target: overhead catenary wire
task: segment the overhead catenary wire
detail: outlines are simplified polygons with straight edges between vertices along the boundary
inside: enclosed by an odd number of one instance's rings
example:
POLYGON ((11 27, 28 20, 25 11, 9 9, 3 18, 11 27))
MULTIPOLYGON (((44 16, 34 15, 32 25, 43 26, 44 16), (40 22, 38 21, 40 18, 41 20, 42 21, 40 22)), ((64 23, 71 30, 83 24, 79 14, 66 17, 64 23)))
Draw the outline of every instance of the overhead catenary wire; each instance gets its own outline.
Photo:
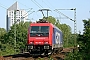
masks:
POLYGON ((39 17, 37 13, 39 11, 36 11, 36 15, 39 17))
POLYGON ((0 5, 0 7, 5 8, 3 9, 8 9, 6 8, 5 7, 0 5))
POLYGON ((40 3, 39 6, 35 0, 33 0, 35 1, 31 0, 35 5, 41 9, 41 7, 43 8, 41 5, 40 7, 40 3))
MULTIPOLYGON (((31 1, 35 3, 39 5, 36 6, 39 6, 39 9, 40 7, 43 8, 36 0, 32 1, 34 0, 31 1)), ((43 15, 44 18, 45 16, 43 12, 43 10, 41 10, 41 11, 43 15)))
MULTIPOLYGON (((50 3, 52 1, 47 0, 47 4, 48 2, 49 4, 52 9, 56 7, 54 6, 50 3)), ((55 15, 52 15, 57 17, 55 13, 52 11, 51 12, 55 15)), ((58 20, 62 18, 61 17, 59 18, 58 19, 58 20)), ((61 19, 59 22, 61 23, 61 19)), ((56 17, 56 19, 57 19, 57 18, 56 17)))
MULTIPOLYGON (((31 0, 33 3, 37 5, 40 9, 43 8, 42 5, 41 5, 35 0, 31 0)), ((41 11, 44 17, 45 17, 43 11, 41 11)), ((46 3, 44 4, 46 5, 50 8, 46 3)), ((44 1, 43 0, 43 2, 44 2, 44 1)))
POLYGON ((46 1, 50 4, 48 5, 51 5, 52 8, 56 8, 49 2, 49 0, 46 1))
MULTIPOLYGON (((28 8, 23 10, 29 10, 30 13, 30 10, 32 10, 33 8, 30 8, 26 5, 20 2, 20 1, 17 1, 17 0, 14 1, 16 1, 22 5, 28 8), (31 9, 29 10, 29 9, 31 9)), ((28 11, 27 12, 28 12, 28 11)))
POLYGON ((33 0, 42 8, 44 8, 35 0, 33 0))
POLYGON ((41 1, 43 2, 50 8, 49 4, 48 6, 43 0, 41 1))
POLYGON ((39 5, 32 0, 31 0, 37 7, 41 8, 39 5))
POLYGON ((56 9, 57 10, 53 10, 60 14, 64 16, 72 21, 74 21, 74 20, 62 13, 56 9))
POLYGON ((4 6, 2 6, 4 5, 0 3, 0 7, 5 8, 3 9, 8 9, 4 6))
POLYGON ((36 11, 33 11, 24 17, 23 18, 27 17, 28 16, 34 12, 36 11))
POLYGON ((16 1, 22 5, 28 8, 28 6, 20 2, 21 1, 13 0, 16 1))
POLYGON ((32 9, 31 7, 31 9, 27 11, 27 13, 22 16, 24 16, 29 13, 32 9))
MULTIPOLYGON (((48 2, 49 4, 52 9, 55 8, 49 1, 50 0, 47 0, 47 4, 48 2)), ((53 14, 53 16, 56 16, 54 12, 52 11, 51 11, 53 14)), ((43 1, 44 0, 42 0, 42 1, 43 1)), ((61 17, 60 18, 61 20, 61 17)), ((56 19, 57 19, 57 18, 56 17, 56 19)), ((60 22, 61 22, 61 21, 60 20, 60 22)))
MULTIPOLYGON (((46 4, 45 5, 47 5, 47 7, 52 8, 44 0, 41 1, 46 4)), ((51 12, 52 12, 51 15, 53 15, 54 16, 54 14, 51 9, 51 12), (53 13, 53 14, 52 13, 53 13)))

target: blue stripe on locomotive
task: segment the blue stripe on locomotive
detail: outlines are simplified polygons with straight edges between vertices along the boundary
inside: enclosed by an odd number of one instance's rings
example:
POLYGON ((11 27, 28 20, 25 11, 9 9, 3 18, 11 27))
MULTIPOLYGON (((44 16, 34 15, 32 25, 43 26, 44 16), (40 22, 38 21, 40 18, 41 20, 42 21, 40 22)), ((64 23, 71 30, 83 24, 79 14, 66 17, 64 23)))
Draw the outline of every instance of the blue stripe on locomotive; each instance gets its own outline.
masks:
POLYGON ((63 40, 62 31, 55 26, 53 30, 53 38, 52 43, 54 44, 58 44, 63 43, 63 40))

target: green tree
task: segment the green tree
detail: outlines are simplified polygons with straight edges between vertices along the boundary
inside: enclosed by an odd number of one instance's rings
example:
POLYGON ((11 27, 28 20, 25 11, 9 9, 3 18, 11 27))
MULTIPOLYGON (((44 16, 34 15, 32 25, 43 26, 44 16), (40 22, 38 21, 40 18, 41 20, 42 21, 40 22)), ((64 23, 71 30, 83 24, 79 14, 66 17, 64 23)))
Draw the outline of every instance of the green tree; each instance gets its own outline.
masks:
POLYGON ((73 54, 69 54, 66 59, 66 60, 70 59, 68 60, 79 60, 77 59, 82 60, 89 60, 90 58, 90 19, 86 20, 83 20, 84 25, 84 29, 83 32, 84 30, 83 34, 78 34, 77 42, 78 41, 77 43, 81 46, 78 48, 78 50, 76 50, 73 54))
POLYGON ((56 19, 54 17, 50 16, 47 18, 47 21, 53 24, 55 24, 56 23, 56 19))
MULTIPOLYGON (((17 47, 17 49, 20 49, 20 48, 25 48, 26 42, 27 42, 27 32, 28 32, 28 27, 29 27, 29 25, 31 22, 25 22, 24 24, 23 22, 19 23, 19 24, 16 24, 16 47, 17 47)), ((11 35, 10 35, 12 38, 15 38, 15 33, 14 33, 15 32, 15 25, 11 27, 11 31, 10 32, 11 35), (13 34, 13 37, 12 34, 13 34), (14 33, 14 34, 13 33, 14 33)), ((15 39, 12 39, 15 40, 15 39)), ((15 42, 15 41, 12 41, 15 42)))
POLYGON ((0 28, 0 43, 3 39, 4 34, 6 34, 6 30, 4 28, 0 28))
POLYGON ((4 35, 6 32, 7 31, 3 28, 0 28, 0 36, 4 35))
POLYGON ((15 42, 16 41, 16 47, 18 53, 20 50, 20 48, 25 48, 25 46, 27 39, 27 33, 29 25, 31 22, 26 22, 24 23, 22 22, 18 24, 14 24, 11 28, 11 30, 9 30, 5 35, 4 33, 3 39, 5 40, 2 40, 2 44, 6 44, 5 45, 1 47, 5 49, 1 50, 6 53, 3 54, 11 54, 10 51, 11 51, 13 55, 14 52, 15 42), (15 40, 15 32, 16 34, 16 40, 15 40), (9 51, 8 48, 12 49, 9 51), (15 27, 16 25, 16 28, 15 27), (16 29, 16 32, 15 31, 16 29))
POLYGON ((0 28, 0 55, 2 55, 1 52, 2 54, 2 49, 4 49, 3 45, 4 47, 4 45, 2 41, 4 41, 3 37, 6 32, 7 31, 3 28, 0 28))
POLYGON ((81 51, 80 52, 82 53, 83 57, 83 59, 88 60, 90 59, 89 55, 90 57, 90 51, 89 53, 90 49, 90 19, 86 20, 83 20, 84 26, 84 30, 83 35, 79 35, 79 40, 81 44, 80 43, 81 47, 81 51))

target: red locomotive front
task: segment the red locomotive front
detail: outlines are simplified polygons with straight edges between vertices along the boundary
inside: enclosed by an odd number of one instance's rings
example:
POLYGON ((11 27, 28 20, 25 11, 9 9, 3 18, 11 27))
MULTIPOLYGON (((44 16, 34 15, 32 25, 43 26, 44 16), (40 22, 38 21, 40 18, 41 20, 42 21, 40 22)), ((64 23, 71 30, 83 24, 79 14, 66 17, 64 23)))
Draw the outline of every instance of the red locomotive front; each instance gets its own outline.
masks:
POLYGON ((53 29, 53 25, 51 23, 45 22, 40 23, 42 22, 38 23, 31 23, 29 28, 28 31, 28 37, 27 46, 28 50, 30 53, 31 54, 36 54, 36 53, 41 55, 42 54, 47 54, 51 52, 52 50, 52 43, 53 29))

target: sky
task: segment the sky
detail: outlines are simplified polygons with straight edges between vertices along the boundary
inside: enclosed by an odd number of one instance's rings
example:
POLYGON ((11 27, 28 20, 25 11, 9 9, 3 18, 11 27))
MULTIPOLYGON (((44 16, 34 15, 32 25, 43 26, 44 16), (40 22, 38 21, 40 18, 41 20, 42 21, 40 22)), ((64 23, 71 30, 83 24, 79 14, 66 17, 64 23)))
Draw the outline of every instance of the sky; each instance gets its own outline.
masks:
MULTIPOLYGON (((56 12, 55 9, 69 9, 76 8, 76 15, 77 29, 77 34, 79 31, 83 32, 84 26, 83 25, 83 21, 82 20, 86 19, 86 20, 90 18, 90 0, 8 0, 4 1, 6 0, 1 0, 0 3, 0 28, 5 28, 6 30, 6 17, 7 9, 13 4, 17 1, 20 9, 25 9, 26 11, 30 11, 28 10, 33 9, 29 12, 27 13, 31 15, 28 15, 28 16, 31 21, 35 21, 41 18, 42 18, 42 13, 37 10, 42 9, 47 9, 45 8, 52 10, 49 12, 49 16, 52 16, 56 18, 57 19, 59 19, 60 23, 64 24, 64 23, 70 26, 72 30, 73 33, 74 31, 74 22, 67 18, 61 14, 56 12), (32 14, 32 11, 36 11, 34 12, 32 14), (66 19, 63 19, 64 18, 66 19)), ((75 14, 74 16, 74 10, 70 11, 72 10, 59 10, 60 12, 72 19, 74 19, 75 14)), ((43 13, 46 14, 46 12, 43 13)))

